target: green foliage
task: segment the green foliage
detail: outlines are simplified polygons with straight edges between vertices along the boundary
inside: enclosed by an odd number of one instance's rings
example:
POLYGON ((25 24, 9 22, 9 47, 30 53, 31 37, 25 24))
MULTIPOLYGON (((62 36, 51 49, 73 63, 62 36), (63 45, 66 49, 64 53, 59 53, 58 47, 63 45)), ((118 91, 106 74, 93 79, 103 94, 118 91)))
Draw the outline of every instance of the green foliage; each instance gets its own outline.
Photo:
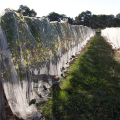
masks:
POLYGON ((115 19, 114 15, 93 15, 95 14, 91 15, 93 14, 89 11, 85 11, 87 12, 82 12, 77 16, 75 17, 75 21, 76 20, 78 25, 82 25, 90 27, 94 29, 101 28, 102 29, 108 27, 120 27, 120 19, 118 19, 119 17, 119 13, 116 17, 115 19))
POLYGON ((89 21, 91 17, 92 13, 90 11, 87 11, 83 12, 76 17, 75 20, 76 20, 78 24, 86 26, 89 26, 89 21))
POLYGON ((40 30, 40 26, 36 23, 36 25, 34 21, 33 23, 33 20, 27 17, 26 16, 25 20, 27 24, 28 24, 32 34, 38 43, 40 44, 41 42, 40 30))
MULTIPOLYGON (((15 43, 14 39, 17 39, 17 35, 16 34, 15 35, 16 31, 15 32, 13 28, 17 28, 16 27, 14 23, 13 13, 9 13, 11 12, 7 13, 1 18, 1 26, 5 33, 9 47, 10 47, 12 54, 13 52, 13 45, 12 47, 13 43, 14 41, 15 43)), ((17 17, 17 16, 15 13, 14 15, 17 17)))
POLYGON ((54 12, 50 12, 52 13, 48 13, 50 14, 46 16, 51 20, 49 21, 59 21, 59 19, 65 17, 67 15, 61 14, 56 13, 54 12))
POLYGON ((66 16, 65 14, 59 14, 54 12, 50 12, 52 13, 48 13, 50 14, 45 17, 47 17, 51 20, 49 21, 56 21, 60 22, 60 20, 66 21, 64 20, 67 19, 69 24, 74 24, 74 19, 66 16))
POLYGON ((116 120, 120 119, 119 115, 120 113, 120 91, 119 87, 120 77, 120 65, 114 58, 114 53, 110 45, 98 34, 95 36, 90 43, 88 48, 86 52, 79 57, 74 65, 72 65, 68 71, 69 76, 66 78, 62 79, 60 84, 58 85, 53 85, 51 95, 52 99, 46 103, 40 105, 39 107, 43 112, 44 117, 45 116, 46 120, 97 120, 112 120, 116 120))
POLYGON ((34 17, 38 14, 32 9, 31 11, 30 8, 25 5, 20 5, 19 9, 15 12, 22 13, 24 17, 25 16, 34 17))
MULTIPOLYGON (((18 16, 13 12, 7 12, 3 17, 2 15, 1 22, 1 26, 4 32, 7 39, 7 42, 9 46, 8 50, 9 48, 11 53, 11 54, 15 69, 16 69, 16 71, 18 74, 20 78, 20 80, 24 80, 26 76, 26 74, 23 70, 23 65, 21 63, 21 55, 22 51, 20 51, 20 46, 17 33, 18 28, 17 27, 15 24, 15 17, 18 21, 20 20, 18 16)), ((7 61, 3 61, 6 63, 3 65, 7 65, 6 67, 6 71, 4 72, 5 71, 0 72, 3 74, 3 78, 7 81, 8 79, 8 81, 12 81, 10 74, 13 71, 10 69, 9 62, 7 61), (7 73, 8 75, 8 76, 6 75, 7 73)))
POLYGON ((72 25, 74 24, 74 19, 69 17, 68 18, 68 23, 72 25))
POLYGON ((87 26, 92 28, 95 29, 99 28, 103 29, 107 27, 120 27, 120 22, 119 15, 118 13, 115 19, 114 15, 110 14, 112 15, 103 15, 105 14, 101 15, 95 15, 93 14, 92 16, 92 12, 87 10, 88 11, 84 11, 79 14, 79 15, 75 17, 75 20, 71 18, 66 16, 67 15, 61 14, 57 14, 59 13, 52 12, 47 16, 50 20, 51 21, 59 21, 61 20, 59 19, 64 20, 64 18, 68 19, 68 23, 74 25, 74 24, 87 26))
POLYGON ((120 19, 120 14, 119 12, 116 16, 116 18, 120 19))

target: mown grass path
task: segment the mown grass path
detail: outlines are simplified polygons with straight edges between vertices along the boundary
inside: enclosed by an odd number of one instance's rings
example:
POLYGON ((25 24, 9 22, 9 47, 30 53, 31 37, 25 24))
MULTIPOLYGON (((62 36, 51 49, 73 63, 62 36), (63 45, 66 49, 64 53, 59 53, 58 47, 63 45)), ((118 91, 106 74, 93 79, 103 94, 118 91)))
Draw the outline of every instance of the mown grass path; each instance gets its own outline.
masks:
POLYGON ((61 80, 63 81, 58 85, 54 85, 52 88, 52 99, 46 103, 40 105, 40 108, 43 112, 44 117, 45 116, 46 120, 120 120, 120 66, 119 62, 115 60, 115 56, 114 52, 109 44, 98 34, 96 34, 93 38, 91 42, 89 43, 87 51, 78 58, 75 63, 69 68, 68 72, 69 76, 61 80))

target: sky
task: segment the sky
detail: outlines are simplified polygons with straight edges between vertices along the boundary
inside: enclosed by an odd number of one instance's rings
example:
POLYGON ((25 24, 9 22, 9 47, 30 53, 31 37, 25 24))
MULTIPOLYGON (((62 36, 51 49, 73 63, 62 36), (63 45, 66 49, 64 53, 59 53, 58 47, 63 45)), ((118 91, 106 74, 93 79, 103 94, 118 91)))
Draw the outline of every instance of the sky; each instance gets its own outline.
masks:
POLYGON ((55 12, 60 14, 64 14, 68 17, 74 18, 80 14, 82 12, 87 10, 92 12, 92 14, 97 14, 95 15, 103 14, 108 15, 113 14, 115 17, 119 12, 120 14, 120 0, 3 0, 0 4, 0 11, 1 13, 4 9, 8 8, 16 10, 18 9, 20 5, 25 5, 29 7, 30 9, 34 9, 37 13, 37 17, 40 17, 45 16, 52 12, 55 12))

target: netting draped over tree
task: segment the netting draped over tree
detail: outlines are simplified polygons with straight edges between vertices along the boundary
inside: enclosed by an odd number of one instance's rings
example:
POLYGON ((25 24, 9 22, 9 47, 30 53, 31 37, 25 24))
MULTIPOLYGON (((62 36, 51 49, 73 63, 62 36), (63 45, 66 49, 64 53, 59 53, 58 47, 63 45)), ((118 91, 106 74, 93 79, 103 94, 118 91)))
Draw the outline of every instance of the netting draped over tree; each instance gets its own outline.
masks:
POLYGON ((108 39, 108 43, 109 41, 114 49, 115 47, 120 53, 120 28, 119 27, 117 28, 108 28, 104 29, 101 31, 101 35, 107 38, 108 39))
POLYGON ((63 73, 62 68, 68 66, 71 58, 71 56, 75 56, 75 54, 81 50, 86 44, 89 39, 95 34, 95 31, 90 28, 83 26, 73 25, 69 25, 66 21, 66 23, 51 22, 51 24, 47 18, 35 18, 25 17, 24 16, 22 20, 19 15, 12 11, 6 11, 2 17, 1 15, 0 42, 0 46, 1 52, 0 59, 1 57, 0 66, 2 82, 5 94, 9 104, 12 111, 17 117, 29 120, 30 119, 40 118, 41 114, 34 104, 30 104, 30 100, 36 99, 36 103, 38 103, 44 99, 42 98, 46 98, 49 93, 49 89, 55 81, 54 77, 58 76, 60 78, 63 73))

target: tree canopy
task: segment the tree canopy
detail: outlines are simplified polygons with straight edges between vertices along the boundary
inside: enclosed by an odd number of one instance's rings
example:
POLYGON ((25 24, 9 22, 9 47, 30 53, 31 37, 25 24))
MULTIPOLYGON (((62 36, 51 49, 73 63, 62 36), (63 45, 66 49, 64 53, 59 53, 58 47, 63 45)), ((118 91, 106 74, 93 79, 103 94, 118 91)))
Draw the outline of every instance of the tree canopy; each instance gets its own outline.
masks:
POLYGON ((69 24, 74 24, 74 19, 66 16, 65 14, 59 14, 55 12, 50 12, 52 13, 48 13, 50 14, 45 17, 47 17, 51 20, 49 21, 59 21, 59 23, 62 19, 64 22, 67 18, 69 24))
POLYGON ((120 14, 119 12, 116 16, 116 18, 120 19, 120 14))
POLYGON ((68 23, 74 25, 74 24, 87 26, 92 28, 95 29, 99 29, 97 28, 103 29, 107 27, 120 27, 120 14, 117 14, 115 18, 115 16, 111 14, 112 15, 104 15, 106 14, 97 15, 93 14, 92 16, 92 12, 87 10, 88 11, 85 11, 81 12, 77 17, 76 15, 75 20, 72 18, 68 17, 64 14, 60 14, 53 12, 52 11, 49 15, 45 16, 47 17, 51 20, 49 21, 58 21, 68 19, 68 23))
POLYGON ((31 9, 25 5, 20 5, 18 10, 17 11, 18 13, 22 13, 24 17, 25 16, 34 17, 38 14, 34 11, 34 9, 29 10, 31 9))
POLYGON ((106 14, 100 15, 93 15, 95 14, 92 15, 91 11, 84 11, 86 12, 82 12, 77 16, 75 17, 75 21, 77 21, 77 25, 82 25, 90 27, 94 29, 101 28, 102 29, 108 27, 120 27, 120 14, 117 14, 115 19, 114 15, 104 15, 106 14))
POLYGON ((49 21, 60 21, 60 19, 62 19, 67 16, 64 14, 59 14, 55 12, 50 12, 52 13, 48 13, 50 14, 46 16, 51 20, 49 21))
POLYGON ((86 11, 81 13, 76 17, 75 18, 75 19, 78 23, 79 24, 87 26, 89 26, 89 21, 91 17, 91 13, 92 14, 90 11, 86 11))
MULTIPOLYGON (((61 20, 64 21, 67 19, 69 24, 75 25, 74 24, 78 25, 82 25, 90 27, 94 29, 100 28, 101 29, 108 27, 120 27, 120 13, 117 14, 116 17, 113 15, 107 15, 103 14, 101 15, 97 15, 93 14, 92 16, 92 12, 87 10, 88 11, 85 11, 81 12, 77 17, 76 15, 75 20, 72 18, 68 17, 64 14, 59 14, 55 12, 53 12, 49 13, 46 17, 48 17, 50 21, 56 21, 60 22, 61 20)), ((32 9, 30 11, 30 8, 25 5, 20 5, 19 9, 17 11, 18 13, 22 13, 24 17, 25 16, 34 17, 38 14, 32 9)))

